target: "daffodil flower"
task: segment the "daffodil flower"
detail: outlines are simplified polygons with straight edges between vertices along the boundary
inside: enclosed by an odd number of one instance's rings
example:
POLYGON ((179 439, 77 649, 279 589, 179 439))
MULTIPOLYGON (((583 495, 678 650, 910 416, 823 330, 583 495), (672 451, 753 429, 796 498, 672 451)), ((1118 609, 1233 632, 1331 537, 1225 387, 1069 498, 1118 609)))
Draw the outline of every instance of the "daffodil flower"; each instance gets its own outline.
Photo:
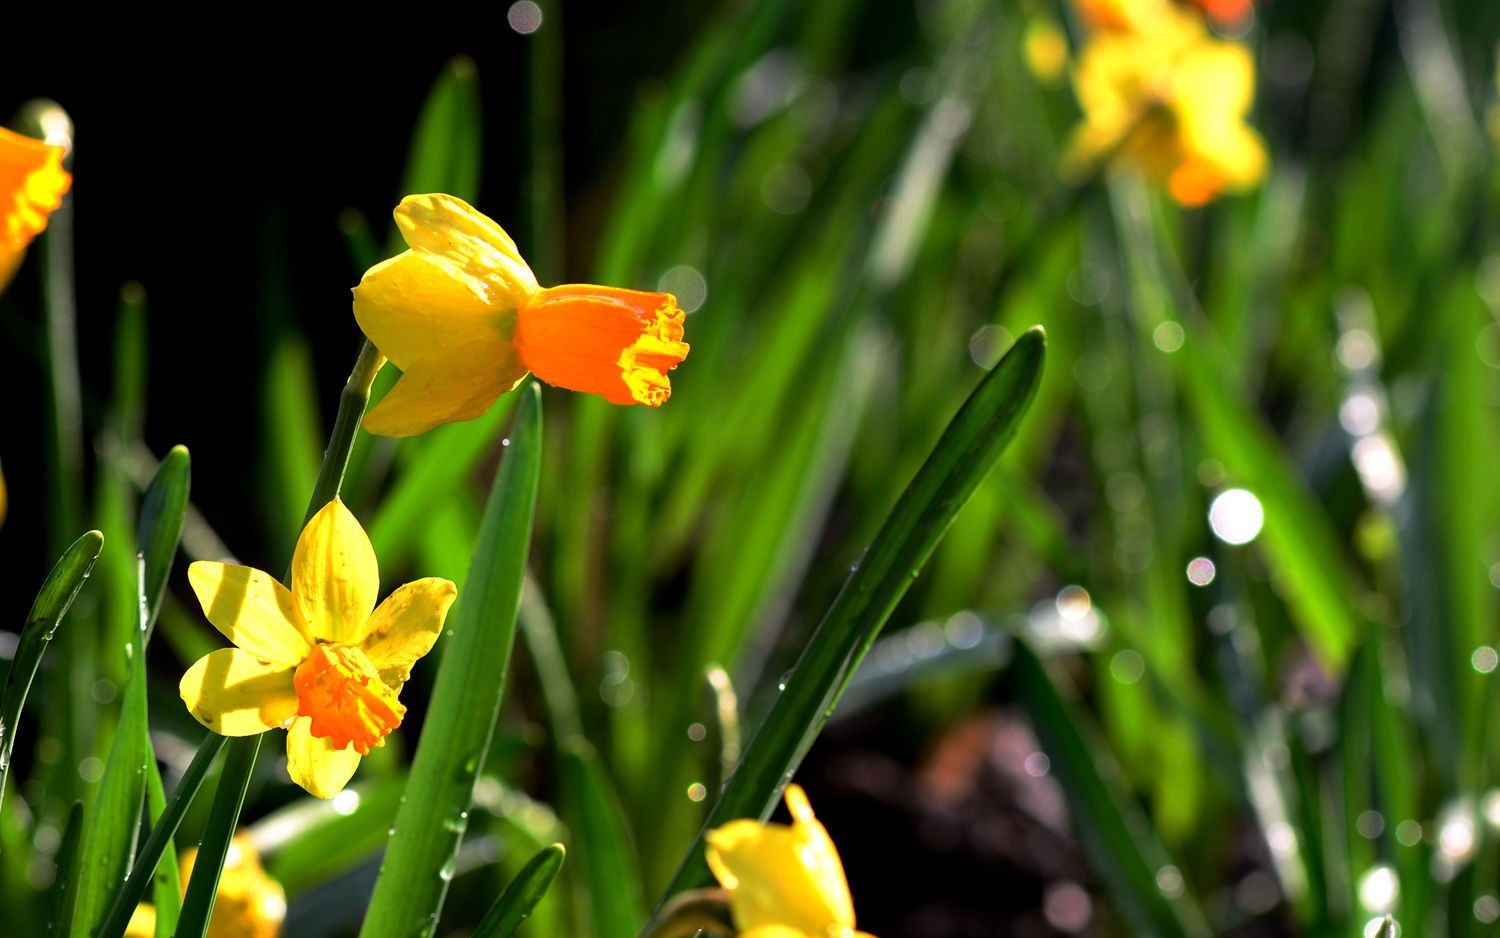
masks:
POLYGON ((8 285, 32 239, 46 227, 50 213, 58 208, 71 183, 71 175, 61 167, 66 148, 45 143, 0 127, 0 292, 8 285))
POLYGON ((476 418, 531 372, 547 384, 600 395, 612 403, 660 406, 671 394, 667 373, 686 357, 690 346, 682 342, 684 315, 673 295, 594 285, 540 286, 511 238, 495 222, 454 196, 432 194, 406 196, 393 214, 410 250, 370 268, 354 291, 353 313, 369 340, 403 373, 393 388, 363 419, 367 431, 388 436, 413 436, 445 423, 476 418))
MULTIPOLYGON (((217 888, 215 900, 205 938, 277 938, 287 911, 285 892, 281 884, 267 874, 261 864, 250 834, 240 832, 231 842, 217 888)), ((152 904, 142 903, 134 911, 125 932, 125 938, 152 938, 156 929, 156 912, 152 904)), ((196 858, 196 849, 184 853, 179 865, 180 878, 185 888, 196 858)))
POLYGON ((793 818, 792 826, 739 819, 707 833, 706 862, 727 893, 734 922, 742 937, 751 938, 843 938, 866 934, 854 931, 854 911, 844 872, 836 849, 824 826, 818 822, 802 789, 794 784, 787 786, 784 798, 793 818))
POLYGON ((299 536, 292 565, 290 589, 265 572, 244 566, 202 561, 189 565, 188 579, 209 621, 237 647, 211 652, 191 667, 180 682, 180 692, 193 716, 210 729, 225 736, 246 736, 281 727, 287 728, 288 769, 293 780, 315 796, 330 799, 344 787, 362 759, 400 724, 406 709, 397 698, 413 664, 433 647, 457 592, 452 581, 427 577, 402 586, 376 608, 379 581, 375 554, 366 533, 343 503, 335 498, 316 513, 299 536))
POLYGON ((1198 14, 1164 5, 1149 29, 1098 32, 1091 37, 1079 57, 1073 80, 1085 120, 1074 132, 1064 158, 1063 173, 1076 181, 1088 177, 1102 160, 1133 167, 1164 183, 1175 200, 1190 207, 1207 203, 1225 191, 1240 190, 1256 185, 1266 174, 1267 158, 1262 140, 1244 121, 1253 98, 1255 76, 1252 56, 1244 46, 1211 38, 1198 14))

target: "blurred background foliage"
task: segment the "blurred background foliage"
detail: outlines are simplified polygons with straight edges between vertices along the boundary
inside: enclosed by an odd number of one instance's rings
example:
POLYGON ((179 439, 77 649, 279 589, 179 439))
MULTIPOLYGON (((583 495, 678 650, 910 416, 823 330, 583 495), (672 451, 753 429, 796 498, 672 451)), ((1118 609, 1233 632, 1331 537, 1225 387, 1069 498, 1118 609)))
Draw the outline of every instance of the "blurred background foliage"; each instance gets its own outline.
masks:
MULTIPOLYGON (((1258 64, 1253 123, 1269 143, 1270 173, 1257 191, 1187 211, 1130 174, 1065 188, 1056 169, 1078 109, 1065 76, 1038 76, 1025 51, 1040 24, 1081 42, 1071 8, 1048 2, 838 2, 652 6, 502 4, 421 24, 363 22, 338 35, 258 21, 211 41, 169 45, 134 21, 102 48, 54 40, 0 60, 0 114, 39 94, 58 100, 75 120, 74 193, 0 305, 11 406, 0 447, 12 507, 1 533, 0 629, 16 631, 52 560, 87 527, 105 531, 105 553, 44 664, 0 818, 0 907, 39 922, 68 807, 96 787, 124 673, 115 649, 133 620, 132 506, 170 445, 190 447, 196 483, 183 552, 279 569, 288 561, 342 383, 359 343, 346 292, 370 263, 399 249, 387 214, 403 193, 441 189, 472 201, 513 233, 542 282, 591 281, 677 293, 693 348, 660 412, 547 390, 545 461, 517 654, 502 722, 441 930, 462 935, 524 861, 552 839, 569 845, 563 877, 526 926, 532 934, 633 935, 675 870, 749 727, 952 413, 1016 334, 1038 322, 1048 329, 1049 368, 1021 434, 920 573, 799 777, 842 850, 863 929, 879 935, 1347 935, 1391 912, 1407 934, 1488 935, 1500 917, 1500 750, 1492 744, 1500 499, 1493 481, 1500 377, 1496 47, 1500 8, 1486 1, 1334 0, 1260 3, 1239 37, 1258 64)), ((355 926, 417 732, 433 666, 415 670, 407 725, 357 775, 358 807, 345 812, 302 798, 273 758, 262 758, 245 817, 291 905, 286 935, 339 934, 355 926)), ((462 579, 513 401, 482 418, 406 441, 361 438, 344 494, 375 542, 386 588, 421 574, 462 579)), ((176 698, 180 671, 219 640, 194 609, 178 565, 150 654, 152 739, 170 789, 202 734, 176 698)))

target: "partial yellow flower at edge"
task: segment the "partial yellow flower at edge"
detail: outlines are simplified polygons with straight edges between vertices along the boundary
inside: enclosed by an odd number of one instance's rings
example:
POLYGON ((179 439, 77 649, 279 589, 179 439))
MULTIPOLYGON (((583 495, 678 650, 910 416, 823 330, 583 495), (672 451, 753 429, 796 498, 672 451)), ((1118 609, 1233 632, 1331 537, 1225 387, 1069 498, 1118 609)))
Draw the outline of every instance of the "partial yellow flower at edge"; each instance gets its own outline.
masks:
POLYGON ((1077 183, 1094 172, 1102 160, 1133 167, 1166 184, 1174 199, 1185 205, 1202 205, 1226 191, 1250 188, 1264 177, 1267 162, 1264 144, 1244 120, 1254 96, 1254 66, 1249 51, 1239 44, 1212 39, 1198 16, 1186 11, 1173 11, 1148 32, 1105 32, 1093 36, 1080 54, 1073 81, 1084 116, 1064 153, 1063 176, 1077 183))
POLYGON ((211 730, 227 736, 245 736, 277 728, 288 728, 288 769, 293 780, 316 797, 331 798, 344 788, 361 760, 400 724, 406 709, 397 698, 413 664, 433 647, 456 595, 456 586, 444 578, 425 578, 402 586, 376 608, 379 583, 376 559, 367 535, 343 503, 335 498, 316 513, 299 536, 292 565, 290 589, 265 572, 248 567, 203 561, 190 564, 188 578, 208 620, 237 646, 208 653, 189 669, 180 682, 180 693, 194 717, 211 730))
POLYGON ((61 167, 66 148, 45 143, 0 127, 0 291, 4 290, 18 267, 25 250, 35 236, 46 228, 49 214, 56 209, 71 185, 71 175, 61 167))
POLYGON ((572 390, 598 394, 613 403, 660 406, 672 393, 667 373, 685 358, 690 347, 682 341, 684 314, 673 295, 594 285, 540 286, 512 240, 499 225, 458 198, 443 194, 408 195, 395 210, 395 219, 410 249, 369 269, 354 292, 353 313, 368 338, 403 374, 393 388, 364 418, 365 429, 383 436, 411 436, 445 423, 477 418, 530 372, 544 382, 572 390))
MULTIPOLYGON (((251 836, 240 832, 232 841, 217 889, 214 906, 205 938, 277 938, 286 914, 286 898, 282 886, 264 872, 251 836)), ((154 938, 156 915, 153 905, 143 903, 134 910, 124 938, 154 938)), ((185 888, 196 858, 196 850, 189 850, 179 862, 180 878, 185 888)))
POLYGON ((854 932, 855 918, 851 899, 839 855, 825 828, 818 822, 802 789, 793 783, 786 788, 785 800, 794 820, 791 826, 745 819, 731 822, 707 833, 706 863, 727 893, 734 921, 742 936, 757 938, 845 938, 866 933, 854 932))

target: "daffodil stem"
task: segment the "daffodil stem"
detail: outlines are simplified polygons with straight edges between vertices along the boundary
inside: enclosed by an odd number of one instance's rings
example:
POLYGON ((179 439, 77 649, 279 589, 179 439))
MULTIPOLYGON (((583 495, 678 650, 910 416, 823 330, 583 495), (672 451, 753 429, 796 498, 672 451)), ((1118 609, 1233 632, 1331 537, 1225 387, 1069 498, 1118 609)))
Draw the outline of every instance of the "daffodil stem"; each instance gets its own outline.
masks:
POLYGON ((222 870, 235 830, 264 733, 231 739, 220 780, 205 828, 204 834, 184 898, 175 938, 204 938, 212 911, 222 870))
POLYGON ((319 509, 338 496, 358 428, 368 402, 373 379, 386 359, 372 343, 366 339, 341 396, 332 434, 324 458, 303 522, 304 526, 319 509))
POLYGON ((215 758, 229 739, 211 732, 200 746, 166 808, 149 835, 122 888, 117 895, 98 933, 98 938, 119 938, 123 933, 133 910, 143 899, 166 847, 186 813, 215 758))

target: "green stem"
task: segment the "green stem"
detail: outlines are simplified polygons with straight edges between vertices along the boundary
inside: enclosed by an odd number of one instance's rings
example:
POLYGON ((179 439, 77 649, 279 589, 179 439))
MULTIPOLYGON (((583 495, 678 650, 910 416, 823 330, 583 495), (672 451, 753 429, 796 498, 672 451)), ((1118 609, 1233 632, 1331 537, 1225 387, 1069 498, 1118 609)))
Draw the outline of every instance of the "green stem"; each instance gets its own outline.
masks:
POLYGON ((175 938, 204 938, 211 916, 221 873, 236 827, 261 742, 265 733, 231 739, 224 768, 185 895, 175 938))
POLYGON ((329 444, 304 519, 304 526, 319 509, 338 496, 355 437, 368 402, 372 383, 385 359, 372 343, 366 339, 340 398, 340 402, 329 444))

